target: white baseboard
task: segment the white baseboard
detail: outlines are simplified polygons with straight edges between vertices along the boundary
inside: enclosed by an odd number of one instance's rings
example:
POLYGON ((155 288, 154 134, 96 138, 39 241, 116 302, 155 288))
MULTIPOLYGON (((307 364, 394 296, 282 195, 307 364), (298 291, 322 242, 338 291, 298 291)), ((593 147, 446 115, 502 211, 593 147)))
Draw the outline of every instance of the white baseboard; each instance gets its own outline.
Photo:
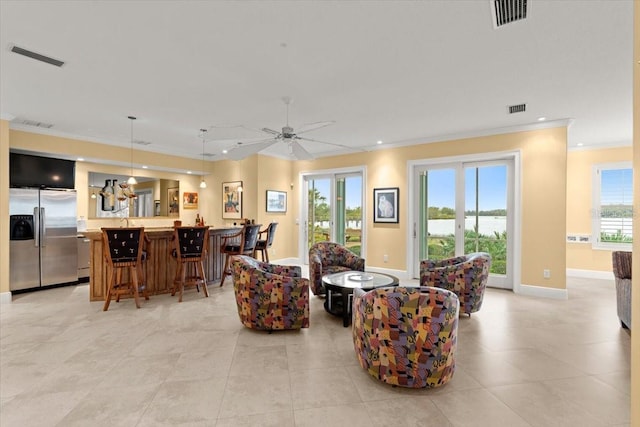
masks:
POLYGON ((583 278, 587 278, 609 280, 614 280, 614 276, 612 271, 597 271, 593 270, 573 269, 567 269, 566 274, 567 276, 583 278))
POLYGON ((8 304, 12 302, 12 296, 11 292, 2 292, 4 293, 0 293, 0 304, 8 304))
POLYGON ((542 298, 559 299, 564 300, 568 299, 568 294, 567 289, 548 288, 539 286, 527 285, 522 284, 513 291, 517 294, 525 296, 541 297, 542 298))

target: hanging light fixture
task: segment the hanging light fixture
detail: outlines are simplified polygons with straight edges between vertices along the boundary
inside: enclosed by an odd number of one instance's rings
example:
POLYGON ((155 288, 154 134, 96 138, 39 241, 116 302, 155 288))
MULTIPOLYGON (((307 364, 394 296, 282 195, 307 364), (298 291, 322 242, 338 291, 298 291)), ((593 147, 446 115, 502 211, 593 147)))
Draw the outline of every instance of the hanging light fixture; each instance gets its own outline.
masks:
POLYGON ((133 116, 128 116, 128 117, 131 121, 131 174, 127 181, 127 184, 132 185, 133 185, 137 184, 137 180, 135 178, 133 174, 133 123, 137 118, 133 116))
POLYGON ((207 185, 204 179, 205 167, 205 133, 208 131, 205 129, 199 129, 202 133, 202 173, 200 185, 200 188, 204 188, 203 189, 207 187, 207 185))

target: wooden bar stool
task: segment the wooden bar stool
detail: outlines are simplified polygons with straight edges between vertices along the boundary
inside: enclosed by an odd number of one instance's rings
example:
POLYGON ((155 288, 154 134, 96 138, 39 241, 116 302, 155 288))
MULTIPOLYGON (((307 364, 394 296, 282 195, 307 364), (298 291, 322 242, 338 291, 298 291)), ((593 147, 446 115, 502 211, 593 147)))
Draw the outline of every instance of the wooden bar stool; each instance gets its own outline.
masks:
MULTIPOLYGON (((133 295, 137 309, 140 308, 139 295, 139 280, 138 275, 141 267, 142 259, 142 249, 145 237, 143 227, 137 228, 102 228, 103 240, 103 250, 107 265, 107 281, 108 287, 103 311, 108 311, 111 299, 114 295, 118 303, 121 295, 133 295), (123 271, 127 271, 127 280, 123 281, 123 271)), ((148 295, 145 288, 144 294, 145 300, 149 299, 148 295)))
POLYGON ((174 241, 176 245, 176 257, 178 264, 177 276, 179 273, 179 280, 174 282, 174 286, 172 292, 172 297, 179 289, 179 302, 182 302, 182 298, 185 286, 197 286, 202 285, 205 297, 209 297, 207 286, 207 282, 203 263, 205 258, 209 232, 209 226, 202 227, 174 227, 174 241))
POLYGON ((220 286, 222 286, 226 277, 232 275, 230 262, 232 257, 235 255, 247 255, 253 257, 255 254, 255 250, 261 225, 260 223, 255 225, 244 225, 243 228, 236 233, 228 235, 222 237, 220 252, 225 255, 225 263, 223 268, 220 286))
POLYGON ((258 240, 257 240, 255 248, 253 257, 257 259, 257 253, 260 252, 262 257, 262 261, 269 263, 269 256, 268 249, 272 246, 275 233, 278 223, 276 222, 271 222, 267 227, 267 228, 259 232, 258 240), (266 237, 262 240, 262 235, 266 233, 266 237))

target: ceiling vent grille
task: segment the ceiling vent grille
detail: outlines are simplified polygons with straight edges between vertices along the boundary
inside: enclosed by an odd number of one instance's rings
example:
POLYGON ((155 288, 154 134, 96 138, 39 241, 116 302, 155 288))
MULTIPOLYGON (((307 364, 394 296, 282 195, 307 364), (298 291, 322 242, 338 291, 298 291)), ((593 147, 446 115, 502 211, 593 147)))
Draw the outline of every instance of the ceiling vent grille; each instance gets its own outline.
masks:
POLYGON ((526 19, 527 15, 527 0, 490 0, 494 28, 497 28, 509 23, 521 20, 526 19))
POLYGON ((526 104, 522 103, 524 104, 512 105, 508 107, 509 111, 509 114, 519 113, 521 112, 525 112, 526 108, 526 104))
POLYGON ((16 46, 12 46, 11 51, 18 54, 37 60, 43 62, 59 67, 61 67, 65 62, 43 55, 39 54, 35 52, 16 46))
POLYGON ((49 129, 53 127, 54 125, 52 124, 38 121, 26 119, 22 119, 18 118, 13 121, 14 123, 23 125, 36 127, 49 129))

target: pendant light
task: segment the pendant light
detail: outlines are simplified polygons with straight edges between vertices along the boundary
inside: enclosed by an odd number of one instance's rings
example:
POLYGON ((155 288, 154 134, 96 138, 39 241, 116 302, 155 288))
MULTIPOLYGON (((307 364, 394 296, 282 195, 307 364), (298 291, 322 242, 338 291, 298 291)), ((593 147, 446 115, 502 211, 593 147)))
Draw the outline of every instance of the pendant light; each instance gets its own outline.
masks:
POLYGON ((128 117, 131 121, 131 174, 127 181, 127 184, 132 185, 133 185, 137 184, 137 180, 135 178, 133 174, 133 123, 135 119, 136 121, 136 117, 132 116, 128 116, 128 117))
POLYGON ((199 129, 202 133, 202 174, 201 178, 200 187, 201 188, 203 189, 207 187, 207 185, 204 179, 205 167, 205 133, 208 131, 205 129, 199 129))

